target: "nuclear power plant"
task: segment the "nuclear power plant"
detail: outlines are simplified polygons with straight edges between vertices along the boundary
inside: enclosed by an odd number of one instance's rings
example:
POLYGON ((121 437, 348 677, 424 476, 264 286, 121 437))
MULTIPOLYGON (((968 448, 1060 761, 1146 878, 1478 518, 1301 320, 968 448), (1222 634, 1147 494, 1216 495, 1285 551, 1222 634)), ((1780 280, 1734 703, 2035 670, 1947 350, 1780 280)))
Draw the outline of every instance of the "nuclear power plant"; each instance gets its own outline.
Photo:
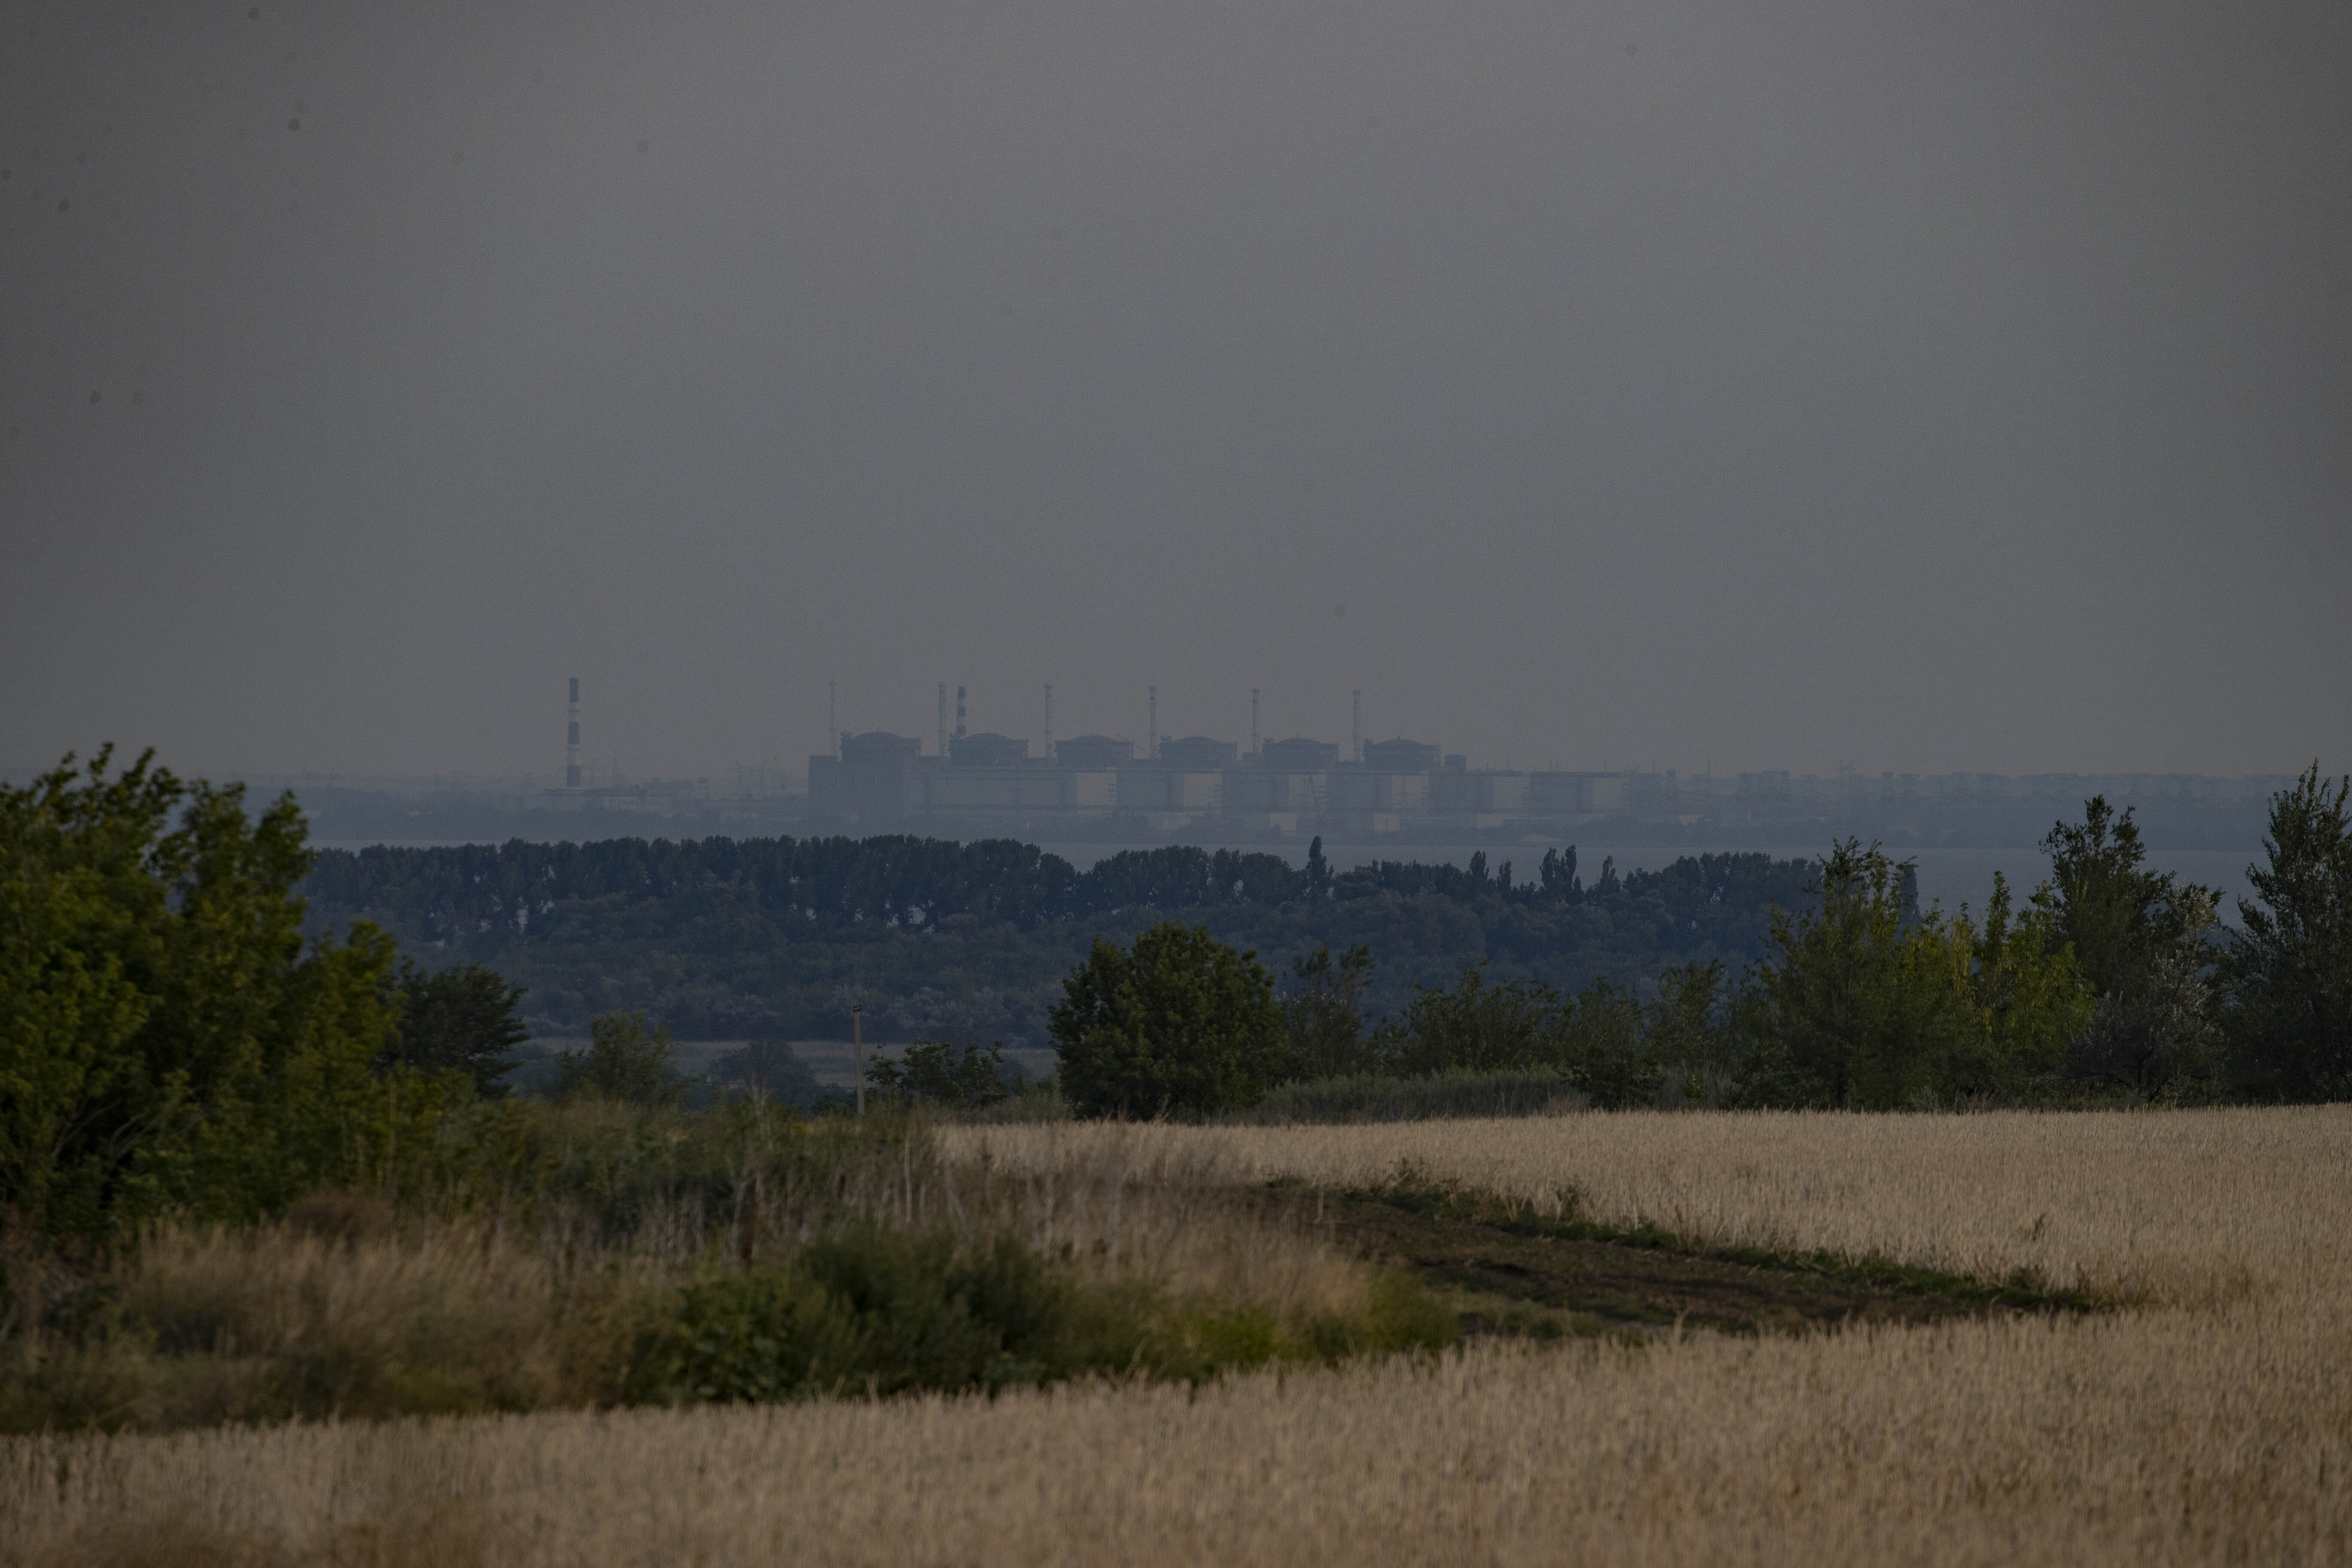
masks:
POLYGON ((867 832, 902 830, 962 837, 1126 827, 1154 834, 1208 828, 1253 836, 1377 835, 1559 826, 1629 811, 1640 774, 1471 769, 1465 756, 1406 737, 1365 742, 1360 691, 1350 693, 1351 734, 1348 747, 1302 735, 1267 742, 1259 733, 1259 691, 1252 689, 1249 745, 1202 734, 1160 738, 1157 687, 1147 687, 1145 742, 1097 733, 1053 740, 1051 685, 1045 688, 1045 742, 1042 754, 1032 755, 1029 739, 967 728, 968 688, 956 687, 954 727, 947 727, 947 684, 940 683, 938 743, 927 753, 919 739, 883 731, 835 734, 834 750, 809 757, 807 813, 867 832))
POLYGON ((2035 819, 2051 801, 2066 807, 2098 792, 2118 801, 2194 803, 2217 810, 2260 800, 2293 781, 2263 774, 2235 780, 2137 774, 1863 773, 1849 765, 1826 777, 1784 772, 1568 771, 1474 767, 1466 756, 1414 738, 1364 739, 1362 693, 1350 691, 1348 745, 1299 735, 1270 740, 1262 734, 1260 690, 1252 688, 1247 743, 1202 734, 1160 737, 1157 687, 1143 691, 1144 741, 1095 732, 1055 739, 1052 685, 1042 688, 1043 747, 1034 756, 1028 738, 970 729, 971 688, 939 683, 933 743, 886 731, 842 731, 838 682, 827 686, 828 750, 808 757, 804 788, 781 766, 739 767, 732 790, 714 779, 624 778, 616 758, 587 763, 582 753, 582 681, 568 683, 562 783, 540 797, 551 804, 668 816, 696 816, 741 833, 911 833, 943 837, 1116 842, 1160 837, 1276 842, 1320 835, 1336 842, 1510 840, 1572 834, 1593 824, 1764 831, 1775 823, 1912 836, 1982 834, 1986 822, 2035 819))

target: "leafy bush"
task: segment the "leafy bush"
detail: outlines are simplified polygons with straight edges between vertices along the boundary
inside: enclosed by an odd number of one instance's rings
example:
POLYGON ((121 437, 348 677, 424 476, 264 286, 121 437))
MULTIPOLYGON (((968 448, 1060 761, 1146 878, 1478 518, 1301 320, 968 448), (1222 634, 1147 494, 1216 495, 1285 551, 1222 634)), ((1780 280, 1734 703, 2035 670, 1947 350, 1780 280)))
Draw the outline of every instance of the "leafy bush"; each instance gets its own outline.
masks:
POLYGON ((1081 1284, 1009 1236, 967 1248, 948 1237, 870 1227, 834 1236, 803 1248, 784 1267, 712 1278, 687 1288, 676 1320, 655 1335, 644 1358, 638 1396, 669 1402, 783 1400, 832 1394, 999 1390, 1094 1373, 1200 1379, 1277 1360, 1333 1362, 1361 1353, 1442 1349, 1458 1333, 1454 1315, 1410 1274, 1382 1273, 1360 1308, 1286 1324, 1267 1308, 1171 1297, 1139 1285, 1081 1284))

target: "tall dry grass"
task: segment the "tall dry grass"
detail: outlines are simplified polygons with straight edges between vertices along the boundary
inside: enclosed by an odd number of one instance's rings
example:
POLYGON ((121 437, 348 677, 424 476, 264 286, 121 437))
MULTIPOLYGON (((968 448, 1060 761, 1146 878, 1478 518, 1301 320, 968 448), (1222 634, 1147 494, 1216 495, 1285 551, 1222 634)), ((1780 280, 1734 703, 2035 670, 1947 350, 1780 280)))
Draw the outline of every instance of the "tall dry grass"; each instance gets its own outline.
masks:
MULTIPOLYGON (((780 1265, 816 1236, 875 1226, 950 1231, 977 1252, 1011 1234, 1084 1286, 1107 1287, 1100 1299, 1183 1367, 1221 1361, 1217 1335, 1240 1314, 1263 1326, 1272 1354, 1302 1353, 1344 1324, 1359 1335, 1395 1316, 1398 1281, 1334 1246, 1301 1214, 1286 1215, 1165 1157, 1140 1182, 1114 1145, 1076 1163, 1022 1173, 945 1164, 925 1154, 859 1164, 847 1193, 827 1192, 821 1205, 785 1191, 713 1215, 704 1194, 635 1205, 625 1231, 570 1204, 542 1205, 527 1223, 485 1211, 447 1215, 398 1210, 364 1194, 319 1194, 279 1220, 253 1226, 159 1226, 79 1291, 113 1315, 105 1332, 42 1331, 38 1313, 13 1312, 0 1359, 0 1430, 94 1426, 163 1430, 230 1422, 600 1406, 662 1395, 643 1375, 649 1342, 676 1320, 685 1287, 755 1264, 780 1265)), ((18 1295, 32 1276, 16 1258, 18 1295)))
POLYGON ((1134 1194, 1208 1205, 1218 1178, 1378 1179, 1402 1159, 1546 1204, 1568 1185, 1601 1218, 1650 1217, 1714 1239, 1844 1248, 1956 1268, 2037 1267, 2062 1281, 2132 1285, 2153 1305, 2113 1314, 1538 1352, 1490 1347, 1433 1362, 1247 1376, 1207 1389, 1089 1386, 999 1398, 247 1429, 149 1437, 16 1439, 0 1447, 0 1565, 118 1562, 1041 1563, 2320 1563, 2352 1560, 2352 1190, 2344 1174, 2352 1110, 2002 1117, 1628 1117, 1352 1129, 991 1129, 955 1135, 951 1151, 1013 1220, 1108 1258, 1167 1220, 1134 1194))

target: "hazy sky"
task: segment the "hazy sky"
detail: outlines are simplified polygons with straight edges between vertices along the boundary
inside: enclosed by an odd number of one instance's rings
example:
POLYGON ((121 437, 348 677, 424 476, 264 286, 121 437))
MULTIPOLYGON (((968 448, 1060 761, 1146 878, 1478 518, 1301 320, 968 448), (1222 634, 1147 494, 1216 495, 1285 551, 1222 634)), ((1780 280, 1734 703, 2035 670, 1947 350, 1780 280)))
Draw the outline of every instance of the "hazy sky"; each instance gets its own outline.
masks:
POLYGON ((1142 734, 1153 682, 1163 731, 1244 738, 1256 685, 1268 732, 1344 740, 1357 687, 1368 732, 1563 767, 2278 771, 2352 753, 2352 8, 2340 4, 1281 5, 0 5, 0 763, 22 767, 110 739, 189 770, 554 771, 565 676, 583 678, 588 755, 642 775, 702 773, 822 748, 830 679, 847 726, 932 735, 936 681, 971 686, 973 726, 1038 737, 1043 682, 1055 686, 1055 731, 1142 734))

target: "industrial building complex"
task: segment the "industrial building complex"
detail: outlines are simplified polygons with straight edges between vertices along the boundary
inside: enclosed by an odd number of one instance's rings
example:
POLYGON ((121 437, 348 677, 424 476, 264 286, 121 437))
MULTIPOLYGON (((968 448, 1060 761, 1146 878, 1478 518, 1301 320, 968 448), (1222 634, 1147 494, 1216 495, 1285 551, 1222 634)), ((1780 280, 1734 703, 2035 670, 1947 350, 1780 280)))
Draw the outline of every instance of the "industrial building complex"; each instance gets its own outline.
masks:
POLYGON ((2046 802, 2077 803, 2090 794, 2227 814, 2257 803, 2284 781, 2156 775, 1866 774, 1847 767, 1828 777, 1772 771, 1677 775, 1673 770, 1572 771, 1480 767, 1431 742, 1362 737, 1360 713, 1347 743, 1298 736, 1272 740, 1256 733, 1257 692, 1248 740, 1159 735, 1157 690, 1147 690, 1145 739, 1088 733, 1056 741, 1052 734, 1052 688, 1045 688, 1045 741, 967 729, 965 689, 940 686, 935 736, 834 730, 834 748, 808 757, 804 783, 772 769, 740 777, 730 792, 711 780, 622 782, 617 763, 583 767, 577 680, 569 685, 562 786, 545 792, 551 805, 725 820, 734 831, 909 832, 951 838, 1011 837, 1041 841, 1227 840, 1440 841, 1572 835, 1595 824, 1769 833, 1777 823, 1821 832, 1825 823, 1910 838, 1924 834, 1958 841, 2047 830, 2046 802))
POLYGON ((957 689, 955 727, 948 728, 946 687, 940 687, 939 736, 929 752, 919 738, 881 731, 838 735, 835 751, 808 758, 808 811, 868 831, 901 826, 964 836, 1118 826, 1157 834, 1212 826, 1253 837, 1322 832, 1358 836, 1499 828, 1524 821, 1565 824, 1627 812, 1633 774, 1472 770, 1465 757, 1410 738, 1366 742, 1358 733, 1347 746, 1304 737, 1242 742, 1196 735, 1161 739, 1157 733, 1157 691, 1147 693, 1151 724, 1143 744, 1101 733, 1051 739, 1051 688, 1046 689, 1047 739, 1042 755, 1032 755, 1029 739, 966 730, 964 689, 957 689))
POLYGON ((809 810, 873 831, 887 825, 953 826, 959 832, 1013 831, 1050 821, 1124 818, 1155 833, 1217 823, 1243 831, 1284 834, 1309 831, 1400 832, 1415 826, 1489 828, 1528 817, 1567 822, 1626 812, 1629 774, 1471 770, 1461 754, 1441 757, 1437 746, 1403 739, 1367 743, 1347 757, 1339 744, 1301 737, 1265 742, 1246 752, 1234 741, 1191 735, 1160 742, 1146 755, 1130 741, 1088 734, 1058 742, 1047 756, 1032 757, 1028 741, 989 732, 951 736, 945 755, 925 752, 919 739, 876 731, 844 737, 837 753, 809 758, 809 810))

